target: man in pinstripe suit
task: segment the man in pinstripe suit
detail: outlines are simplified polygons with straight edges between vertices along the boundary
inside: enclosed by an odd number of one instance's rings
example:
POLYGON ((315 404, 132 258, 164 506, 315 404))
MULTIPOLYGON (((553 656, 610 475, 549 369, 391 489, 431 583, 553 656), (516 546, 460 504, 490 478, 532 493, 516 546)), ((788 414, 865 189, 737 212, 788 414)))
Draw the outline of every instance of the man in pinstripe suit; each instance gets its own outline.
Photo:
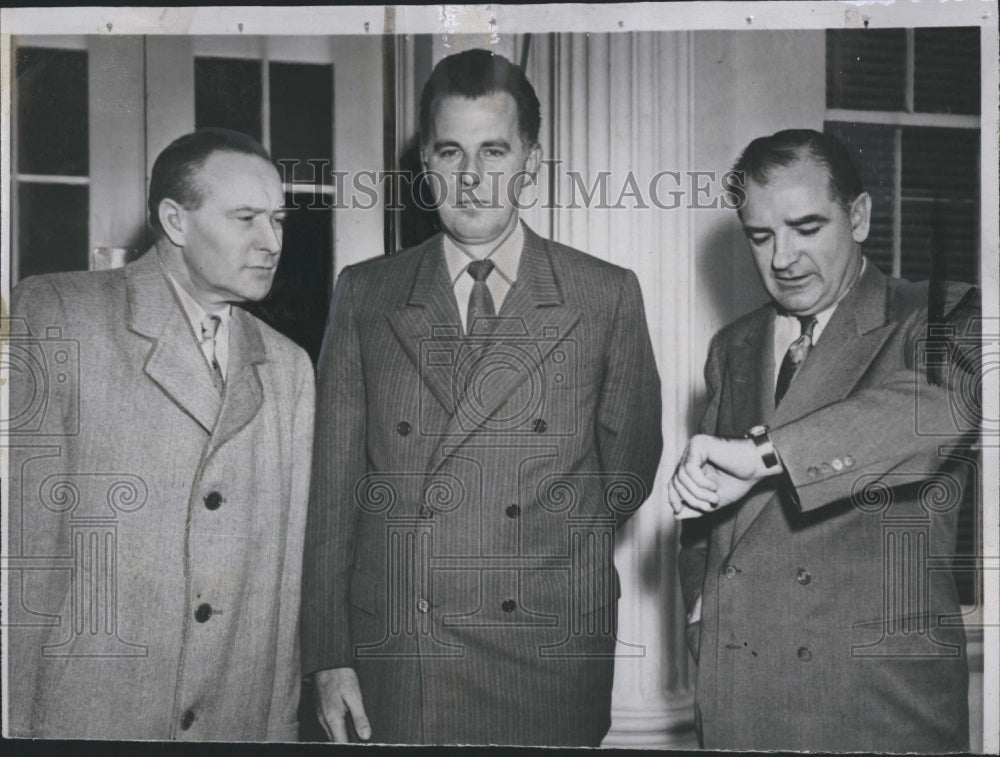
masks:
POLYGON ((612 559, 615 528, 649 495, 661 451, 659 382, 635 274, 538 236, 518 220, 517 193, 539 164, 539 103, 520 67, 480 49, 448 57, 437 65, 421 96, 421 155, 433 181, 443 233, 407 251, 346 268, 337 285, 320 362, 316 452, 304 571, 303 672, 315 674, 319 718, 332 740, 347 741, 349 717, 359 738, 391 743, 598 745, 609 728, 618 582, 612 559))

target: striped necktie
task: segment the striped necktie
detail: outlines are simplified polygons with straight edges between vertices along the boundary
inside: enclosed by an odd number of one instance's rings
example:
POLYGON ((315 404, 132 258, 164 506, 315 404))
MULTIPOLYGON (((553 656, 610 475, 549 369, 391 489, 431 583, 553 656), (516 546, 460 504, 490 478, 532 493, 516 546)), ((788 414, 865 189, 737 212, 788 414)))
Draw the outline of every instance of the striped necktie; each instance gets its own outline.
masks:
POLYGON ((800 336, 792 342, 787 351, 780 367, 775 391, 774 402, 776 408, 786 393, 797 372, 805 361, 813 345, 812 337, 817 321, 813 316, 798 317, 801 329, 800 336))

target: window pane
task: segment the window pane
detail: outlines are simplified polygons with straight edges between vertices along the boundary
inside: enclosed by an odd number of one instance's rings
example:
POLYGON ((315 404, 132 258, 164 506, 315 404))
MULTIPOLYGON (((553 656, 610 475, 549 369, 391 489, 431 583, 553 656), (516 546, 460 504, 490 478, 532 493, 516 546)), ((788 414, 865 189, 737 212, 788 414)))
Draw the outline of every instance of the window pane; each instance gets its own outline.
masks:
POLYGON ((330 65, 270 63, 270 72, 272 157, 276 160, 297 160, 292 175, 285 180, 322 183, 324 177, 332 168, 333 120, 333 71, 330 65), (314 169, 309 160, 325 161, 325 169, 314 169))
POLYGON ((974 283, 978 280, 979 194, 979 130, 928 128, 911 128, 903 131, 903 144, 902 277, 918 280, 929 278, 932 253, 939 256, 944 278, 974 283))
MULTIPOLYGON (((282 254, 272 291, 262 302, 244 305, 247 309, 307 350, 315 363, 318 358, 329 307, 331 290, 333 210, 329 208, 308 208, 313 201, 313 196, 299 194, 297 204, 295 197, 289 193, 285 201, 290 211, 285 221, 282 254)), ((317 195, 315 203, 321 205, 322 199, 317 195)), ((332 200, 326 198, 327 206, 332 200)))
POLYGON ((33 174, 87 176, 88 172, 88 73, 86 52, 36 48, 21 48, 16 51, 16 83, 14 89, 17 113, 17 159, 19 172, 33 174))
POLYGON ((18 205, 19 215, 18 232, 19 279, 35 274, 88 269, 88 236, 89 190, 87 186, 21 183, 18 188, 18 205))
POLYGON ((980 30, 976 28, 952 28, 948 29, 915 29, 914 52, 914 109, 918 112, 980 114, 980 30))
POLYGON ((872 197, 872 215, 869 236, 863 246, 864 252, 884 273, 891 274, 893 266, 893 227, 895 155, 894 145, 895 127, 891 126, 853 123, 826 122, 825 132, 840 139, 850 148, 861 175, 862 184, 872 197))
POLYGON ((905 106, 906 39, 905 29, 887 29, 883 30, 863 30, 827 31, 827 108, 837 108, 877 110, 903 110, 905 106))
POLYGON ((243 132, 261 141, 261 115, 262 99, 261 62, 254 60, 219 58, 195 58, 195 128, 210 127, 221 127, 243 132))

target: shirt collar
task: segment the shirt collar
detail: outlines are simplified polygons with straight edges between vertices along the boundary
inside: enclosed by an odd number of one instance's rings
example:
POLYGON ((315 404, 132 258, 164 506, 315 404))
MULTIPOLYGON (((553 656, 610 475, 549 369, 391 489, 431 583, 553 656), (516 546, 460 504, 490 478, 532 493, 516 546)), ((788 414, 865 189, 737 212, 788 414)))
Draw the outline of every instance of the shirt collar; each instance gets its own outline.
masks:
POLYGON ((228 326, 231 314, 231 305, 225 305, 222 309, 208 311, 203 307, 191 296, 162 263, 161 264, 164 273, 196 335, 201 335, 201 323, 210 312, 220 318, 222 327, 228 326))
MULTIPOLYGON (((494 264, 494 269, 510 286, 516 281, 517 271, 524 243, 524 231, 519 221, 506 238, 483 258, 491 260, 494 264)), ((452 240, 446 233, 444 239, 444 254, 451 282, 453 286, 467 268, 470 263, 478 259, 452 240)))

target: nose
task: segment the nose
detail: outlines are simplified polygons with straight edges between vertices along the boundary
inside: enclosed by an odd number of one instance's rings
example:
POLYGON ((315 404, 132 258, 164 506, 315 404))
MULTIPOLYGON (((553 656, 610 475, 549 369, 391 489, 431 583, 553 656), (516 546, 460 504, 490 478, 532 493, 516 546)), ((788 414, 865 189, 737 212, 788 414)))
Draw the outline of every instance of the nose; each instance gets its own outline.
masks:
POLYGON ((475 189, 481 182, 481 169, 476 158, 471 158, 467 156, 463 158, 459 170, 459 179, 463 187, 475 189))
POLYGON ((774 246, 771 265, 774 270, 780 271, 785 270, 792 266, 797 260, 799 253, 794 236, 790 230, 784 229, 778 232, 774 238, 774 246))
POLYGON ((258 233, 258 248, 262 251, 272 254, 276 254, 280 253, 282 245, 282 228, 281 224, 267 217, 262 214, 259 218, 258 233))

